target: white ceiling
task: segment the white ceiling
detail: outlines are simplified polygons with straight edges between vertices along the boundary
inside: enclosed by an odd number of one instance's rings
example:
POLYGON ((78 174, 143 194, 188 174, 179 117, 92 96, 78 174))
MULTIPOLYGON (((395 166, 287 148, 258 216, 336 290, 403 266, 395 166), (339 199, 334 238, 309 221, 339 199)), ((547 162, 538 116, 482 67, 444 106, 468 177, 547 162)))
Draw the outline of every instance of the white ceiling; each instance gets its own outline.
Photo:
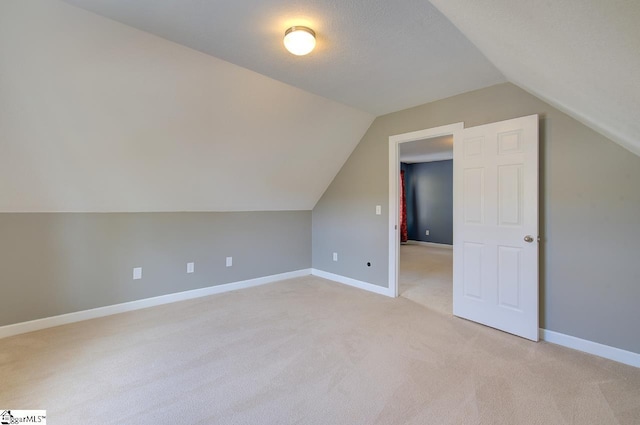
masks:
POLYGON ((565 0, 558 2, 533 2, 521 0, 431 0, 451 21, 426 1, 310 1, 286 2, 282 0, 66 0, 0 0, 0 211, 218 211, 311 209, 359 141, 376 114, 393 111, 504 81, 503 76, 640 155, 640 54, 640 1, 565 0), (284 50, 281 39, 285 28, 296 23, 311 25, 319 33, 319 49, 307 57, 294 57, 284 50), (66 3, 100 12, 94 14, 66 3))
POLYGON ((0 212, 47 212, 311 210, 375 118, 372 115, 285 84, 246 69, 55 0, 0 0, 0 212))
POLYGON ((431 0, 502 72, 508 80, 544 100, 640 156, 640 0, 572 0, 550 1, 512 0, 431 0))
POLYGON ((240 0, 226 1, 174 0, 65 0, 72 4, 241 66, 308 91, 376 115, 380 115, 506 81, 500 72, 429 2, 422 0, 405 0, 398 2, 386 0, 240 0), (307 57, 295 57, 285 50, 282 43, 284 32, 289 26, 301 24, 311 26, 318 34, 318 47, 307 57))
POLYGON ((634 152, 640 155, 640 80, 637 75, 640 64, 640 0, 573 0, 551 1, 511 0, 405 0, 398 2, 383 0, 237 0, 233 1, 167 0, 65 0, 70 3, 328 98, 376 115, 403 109, 508 80, 539 97, 634 152), (308 57, 298 58, 287 53, 280 44, 284 29, 294 24, 307 24, 318 32, 318 48, 308 57))
POLYGON ((399 146, 400 161, 406 163, 430 162, 435 161, 448 160, 453 158, 453 135, 444 136, 402 143, 399 146))

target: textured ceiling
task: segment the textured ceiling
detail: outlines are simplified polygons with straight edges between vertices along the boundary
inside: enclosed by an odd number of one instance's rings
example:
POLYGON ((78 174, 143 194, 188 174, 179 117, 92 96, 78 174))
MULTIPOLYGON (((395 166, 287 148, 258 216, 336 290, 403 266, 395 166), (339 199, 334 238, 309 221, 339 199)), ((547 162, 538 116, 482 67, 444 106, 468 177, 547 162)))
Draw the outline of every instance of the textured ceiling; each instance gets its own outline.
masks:
POLYGON ((505 81, 501 73, 436 9, 425 0, 406 0, 399 2, 384 0, 357 1, 353 0, 239 0, 229 1, 171 0, 65 0, 72 4, 241 66, 308 91, 376 115, 388 113, 505 81), (281 42, 285 28, 305 23, 318 33, 318 47, 308 57, 296 57, 286 52, 281 42))
POLYGON ((482 51, 510 81, 562 110, 581 122, 615 141, 640 156, 640 0, 572 0, 550 1, 512 0, 431 0, 434 4, 482 51))

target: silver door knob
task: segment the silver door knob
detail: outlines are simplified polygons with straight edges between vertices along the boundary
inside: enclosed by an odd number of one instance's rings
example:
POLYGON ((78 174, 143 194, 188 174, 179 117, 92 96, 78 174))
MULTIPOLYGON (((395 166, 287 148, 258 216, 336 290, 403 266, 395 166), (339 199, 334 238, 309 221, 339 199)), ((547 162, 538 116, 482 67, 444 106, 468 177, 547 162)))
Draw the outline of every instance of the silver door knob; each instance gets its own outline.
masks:
POLYGON ((528 235, 524 237, 524 241, 528 243, 532 243, 534 240, 534 238, 532 236, 528 235))

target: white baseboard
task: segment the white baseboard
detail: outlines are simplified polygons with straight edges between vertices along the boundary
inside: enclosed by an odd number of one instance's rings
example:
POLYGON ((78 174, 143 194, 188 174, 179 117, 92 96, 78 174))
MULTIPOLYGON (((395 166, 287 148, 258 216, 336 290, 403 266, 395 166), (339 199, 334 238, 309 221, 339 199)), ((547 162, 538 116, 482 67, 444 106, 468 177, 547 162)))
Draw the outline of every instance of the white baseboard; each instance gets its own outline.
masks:
POLYGON ((408 240, 405 244, 412 245, 419 245, 432 247, 448 249, 453 249, 453 245, 436 243, 419 241, 412 240, 408 240))
POLYGON ((378 294, 387 296, 392 297, 394 296, 390 288, 383 287, 366 282, 331 273, 316 269, 311 269, 311 274, 319 277, 337 282, 378 294))
POLYGON ((311 269, 300 270, 241 281, 202 288, 133 301, 119 304, 86 310, 4 326, 0 327, 0 338, 2 338, 43 329, 100 317, 146 308, 176 302, 247 288, 266 284, 282 280, 311 275, 311 269))
POLYGON ((540 339, 552 343, 577 350, 622 363, 632 366, 640 368, 640 354, 624 350, 587 340, 582 339, 557 332, 544 329, 540 329, 540 339))
MULTIPOLYGON (((382 295, 393 297, 392 290, 384 287, 316 269, 303 269, 296 271, 290 272, 181 292, 108 306, 19 323, 0 327, 0 338, 6 337, 95 318, 181 301, 227 292, 271 283, 282 280, 306 276, 311 274, 323 278, 382 295)), ((591 354, 632 366, 640 368, 640 354, 544 329, 540 329, 540 339, 545 341, 591 354)))

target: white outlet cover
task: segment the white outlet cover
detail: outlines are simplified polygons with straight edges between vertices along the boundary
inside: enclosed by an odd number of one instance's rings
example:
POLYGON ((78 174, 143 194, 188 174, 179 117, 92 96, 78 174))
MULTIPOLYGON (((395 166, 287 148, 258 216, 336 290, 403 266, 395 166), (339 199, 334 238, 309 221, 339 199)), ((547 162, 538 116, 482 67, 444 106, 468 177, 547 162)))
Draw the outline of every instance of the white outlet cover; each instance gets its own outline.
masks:
POLYGON ((142 268, 140 267, 135 267, 137 268, 133 268, 133 279, 136 280, 142 279, 142 268))
POLYGON ((188 264, 187 262, 187 273, 194 273, 194 264, 193 262, 189 262, 188 264))
POLYGON ((426 230, 425 234, 427 235, 425 236, 429 236, 430 232, 429 230, 426 230))
POLYGON ((376 208, 376 215, 381 215, 381 205, 377 205, 376 208))
POLYGON ((232 265, 232 257, 226 257, 226 267, 231 267, 232 265))
POLYGON ((338 261, 338 254, 334 252, 333 255, 333 261, 338 261))

